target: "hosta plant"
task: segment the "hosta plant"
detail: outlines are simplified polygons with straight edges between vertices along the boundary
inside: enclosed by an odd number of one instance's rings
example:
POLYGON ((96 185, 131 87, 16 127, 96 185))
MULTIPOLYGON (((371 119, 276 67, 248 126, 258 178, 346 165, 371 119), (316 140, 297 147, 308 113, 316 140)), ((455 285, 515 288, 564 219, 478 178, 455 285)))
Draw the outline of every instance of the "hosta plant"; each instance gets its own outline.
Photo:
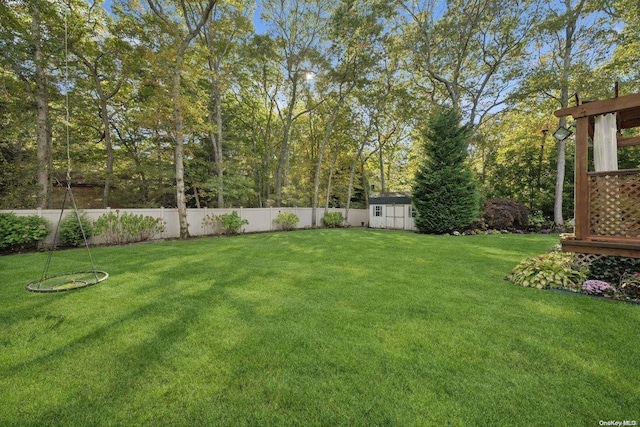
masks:
POLYGON ((574 266, 573 258, 573 254, 565 253, 548 253, 531 258, 526 259, 513 269, 508 277, 509 280, 518 285, 526 287, 532 287, 540 289, 553 288, 567 289, 576 291, 580 290, 586 275, 585 271, 574 266))

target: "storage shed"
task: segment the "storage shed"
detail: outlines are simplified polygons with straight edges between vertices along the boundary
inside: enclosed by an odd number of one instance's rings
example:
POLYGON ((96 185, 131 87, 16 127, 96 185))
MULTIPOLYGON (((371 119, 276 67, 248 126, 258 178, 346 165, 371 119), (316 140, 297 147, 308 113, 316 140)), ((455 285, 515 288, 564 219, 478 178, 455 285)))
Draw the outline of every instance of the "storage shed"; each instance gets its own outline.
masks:
POLYGON ((406 193, 380 193, 369 197, 369 227, 383 229, 395 229, 414 230, 413 208, 410 195, 406 193))

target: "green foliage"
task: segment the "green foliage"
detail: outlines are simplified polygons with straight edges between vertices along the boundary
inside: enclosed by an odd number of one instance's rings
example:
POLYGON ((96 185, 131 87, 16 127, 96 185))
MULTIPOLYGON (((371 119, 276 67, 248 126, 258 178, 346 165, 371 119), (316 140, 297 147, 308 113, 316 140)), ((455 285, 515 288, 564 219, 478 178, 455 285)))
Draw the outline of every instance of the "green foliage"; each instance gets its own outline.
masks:
POLYGON ((488 228, 493 229, 525 229, 528 225, 528 211, 526 207, 516 201, 507 199, 491 199, 484 205, 484 218, 488 228))
POLYGON ((280 212, 274 221, 278 225, 284 230, 291 230, 295 229, 298 224, 300 220, 298 216, 291 212, 280 212))
POLYGON ((60 236, 63 246, 72 246, 77 247, 84 244, 84 238, 89 239, 93 234, 93 222, 87 217, 85 213, 79 214, 77 217, 75 213, 70 213, 63 218, 59 226, 60 232, 60 236))
POLYGON ((601 280, 611 283, 615 290, 614 298, 625 300, 640 301, 640 259, 612 256, 601 256, 592 262, 589 266, 589 279, 594 280, 601 280))
POLYGON ((528 230, 534 232, 538 232, 544 229, 551 229, 553 225, 548 219, 544 217, 543 213, 540 211, 536 211, 529 215, 528 220, 528 230))
POLYGON ((327 227, 332 228, 336 228, 344 226, 344 218, 341 212, 328 212, 322 217, 323 224, 327 227))
POLYGON ((612 256, 601 256, 592 262, 589 266, 589 279, 605 281, 612 284, 616 287, 620 285, 623 277, 628 277, 640 272, 640 259, 612 256))
POLYGON ((526 259, 513 269, 508 277, 509 280, 518 285, 525 287, 532 287, 540 289, 553 288, 559 288, 577 291, 581 289, 581 286, 586 276, 586 271, 576 268, 573 261, 575 257, 570 253, 553 252, 526 259))
MULTIPOLYGON (((33 183, 32 179, 37 173, 37 169, 31 160, 34 156, 29 151, 25 144, 5 142, 3 139, 8 137, 19 139, 19 136, 10 135, 13 127, 16 121, 9 119, 7 110, 0 107, 0 123, 2 123, 2 132, 3 136, 0 140, 0 195, 0 209, 20 209, 33 207, 37 199, 37 186, 33 183)), ((0 105, 3 101, 0 97, 0 105)), ((26 115, 22 112, 21 117, 26 115)))
POLYGON ((224 233, 228 235, 238 234, 242 225, 248 224, 248 221, 241 218, 236 211, 235 211, 230 214, 224 214, 220 215, 210 214, 205 217, 202 222, 201 227, 205 229, 208 233, 206 234, 220 235, 224 233))
POLYGON ((165 221, 159 218, 149 216, 137 215, 125 212, 121 215, 119 210, 104 213, 96 222, 94 228, 95 234, 104 236, 107 244, 121 244, 149 240, 155 235, 165 231, 165 221))
POLYGON ((424 133, 425 145, 424 158, 416 174, 412 194, 416 213, 415 224, 421 233, 446 233, 466 228, 477 219, 478 209, 478 195, 471 170, 467 163, 470 127, 461 125, 459 115, 454 109, 444 108, 432 117, 424 133))
POLYGON ((640 301, 640 273, 631 274, 627 273, 622 277, 620 287, 619 285, 618 292, 619 292, 618 297, 622 299, 630 300, 635 301, 640 301))
POLYGON ((204 217, 202 221, 201 226, 205 231, 206 234, 221 235, 223 231, 223 225, 220 216, 213 214, 209 214, 204 217))
MULTIPOLYGON (((196 71, 180 74, 183 89, 168 97, 176 62, 180 27, 188 18, 169 6, 154 9, 176 14, 162 24, 147 2, 111 2, 115 8, 109 13, 96 2, 53 2, 1 1, 2 89, 0 93, 0 204, 7 209, 35 207, 38 193, 34 178, 38 169, 34 98, 40 92, 40 100, 51 103, 48 134, 59 135, 67 122, 55 104, 61 95, 62 28, 59 21, 64 8, 72 33, 74 56, 69 73, 74 131, 71 152, 75 169, 86 180, 89 175, 96 190, 110 179, 112 205, 131 207, 172 206, 176 204, 173 135, 166 134, 173 122, 171 101, 179 94, 185 134, 204 136, 190 139, 184 172, 189 206, 264 206, 273 204, 281 179, 288 183, 282 190, 285 205, 310 204, 312 168, 321 167, 322 185, 331 186, 330 206, 345 206, 351 164, 369 158, 355 173, 352 207, 366 203, 367 179, 377 184, 383 177, 388 188, 405 190, 416 167, 414 150, 403 142, 425 110, 431 110, 436 99, 462 107, 464 120, 476 126, 472 150, 488 197, 509 197, 549 215, 553 209, 556 145, 551 135, 556 126, 549 114, 559 106, 559 82, 570 84, 568 93, 579 92, 593 99, 611 90, 606 73, 620 76, 626 94, 638 88, 637 7, 629 2, 597 2, 582 10, 616 19, 616 35, 624 37, 612 58, 612 27, 592 25, 577 28, 586 38, 600 41, 574 50, 572 66, 565 71, 554 67, 563 61, 534 60, 540 68, 523 74, 522 62, 529 60, 531 36, 544 45, 537 52, 561 54, 556 31, 566 19, 580 18, 572 13, 554 15, 545 23, 527 2, 485 4, 468 16, 467 2, 450 3, 446 13, 433 14, 433 2, 415 2, 416 10, 389 18, 398 10, 393 2, 306 2, 285 13, 287 3, 269 2, 262 10, 274 33, 253 37, 246 1, 221 4, 190 47, 187 61, 192 70, 206 71, 208 64, 216 63, 215 79, 196 71), (320 72, 312 90, 290 91, 303 74, 296 72, 284 79, 283 71, 311 69, 320 72), (44 56, 34 63, 35 35, 30 24, 33 4, 38 5, 44 56), (112 173, 105 139, 94 129, 118 129, 119 149, 114 151, 112 173), (36 84, 33 65, 42 64, 48 86, 36 84), (377 132, 377 156, 357 142, 367 142, 377 132), (323 129, 331 130, 331 145, 318 151, 323 129), (94 114, 102 100, 109 111, 118 106, 117 114, 94 114), (330 115, 337 99, 348 93, 351 99, 330 115), (485 113, 508 99, 498 118, 485 113), (290 37, 295 50, 285 49, 277 41, 290 37), (544 93, 534 102, 518 93, 544 93), (416 81, 415 90, 407 90, 405 77, 416 81), (617 9, 610 14, 595 12, 603 6, 617 9), (419 72, 404 66, 419 63, 424 68, 419 72), (104 125, 107 120, 118 121, 117 126, 104 125), (311 107, 319 114, 303 114, 311 107), (312 18, 324 24, 313 27, 312 18), (532 27, 529 20, 544 24, 532 27), (587 54, 594 47, 600 54, 587 54), (603 69, 602 61, 613 62, 603 69), (323 29, 306 32, 300 28, 323 29)), ((564 209, 572 213, 572 143, 568 141, 564 209)), ((622 157, 636 148, 620 150, 620 166, 637 164, 638 152, 626 160, 622 157)), ((63 153, 54 147, 53 158, 59 161, 63 153)), ((88 201, 96 203, 98 191, 88 201)))
POLYGON ((248 220, 241 218, 235 210, 230 214, 224 214, 219 216, 223 229, 225 234, 229 235, 238 234, 242 225, 245 225, 249 223, 248 220))
POLYGON ((35 247, 39 241, 43 239, 49 234, 50 228, 48 221, 45 219, 35 215, 27 216, 19 216, 13 213, 0 213, 0 250, 18 251, 35 247))

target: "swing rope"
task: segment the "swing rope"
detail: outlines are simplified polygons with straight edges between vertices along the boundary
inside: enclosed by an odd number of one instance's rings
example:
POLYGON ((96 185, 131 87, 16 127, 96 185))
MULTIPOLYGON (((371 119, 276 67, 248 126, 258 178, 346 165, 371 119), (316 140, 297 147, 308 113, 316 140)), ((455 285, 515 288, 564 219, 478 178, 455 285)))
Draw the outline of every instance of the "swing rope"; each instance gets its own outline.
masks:
POLYGON ((91 286, 107 279, 108 273, 96 269, 84 228, 71 187, 71 165, 70 142, 70 122, 69 89, 68 32, 68 14, 65 10, 64 23, 65 34, 64 39, 65 71, 64 75, 65 87, 65 120, 67 165, 66 176, 66 189, 57 225, 54 232, 52 244, 49 249, 48 256, 40 280, 28 284, 25 289, 35 292, 57 292, 91 286), (77 223, 79 227, 91 266, 91 270, 60 274, 52 276, 48 275, 51 264, 53 252, 55 251, 60 226, 68 199, 71 202, 77 223))

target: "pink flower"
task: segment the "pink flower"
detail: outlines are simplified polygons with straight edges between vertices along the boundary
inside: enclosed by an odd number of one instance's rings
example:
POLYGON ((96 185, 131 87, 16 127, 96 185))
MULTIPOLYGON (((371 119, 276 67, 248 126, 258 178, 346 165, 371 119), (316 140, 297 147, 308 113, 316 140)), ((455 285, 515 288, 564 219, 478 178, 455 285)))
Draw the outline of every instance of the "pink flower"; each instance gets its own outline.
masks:
POLYGON ((614 292, 614 288, 608 283, 603 281, 597 280, 588 280, 583 283, 582 288, 583 291, 589 294, 596 295, 606 295, 610 294, 614 292))

